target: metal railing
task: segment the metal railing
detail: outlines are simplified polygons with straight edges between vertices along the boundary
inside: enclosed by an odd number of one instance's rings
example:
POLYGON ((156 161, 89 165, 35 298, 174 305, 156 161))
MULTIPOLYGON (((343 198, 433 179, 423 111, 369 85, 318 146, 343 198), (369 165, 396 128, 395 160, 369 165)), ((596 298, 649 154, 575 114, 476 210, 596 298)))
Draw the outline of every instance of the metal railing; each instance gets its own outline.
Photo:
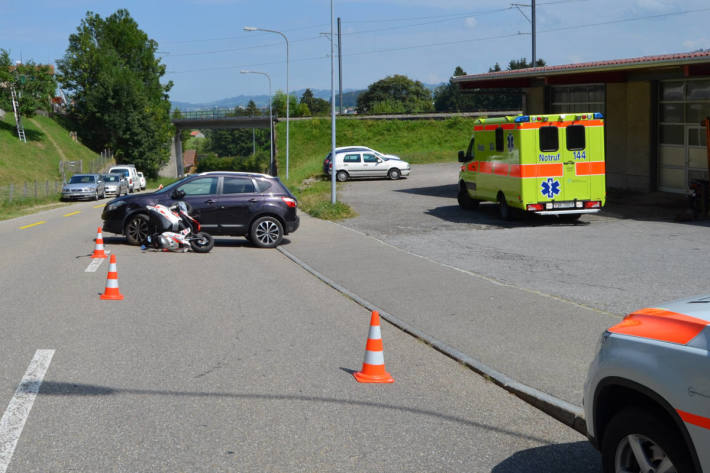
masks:
MULTIPOLYGON (((174 116, 173 120, 183 120, 206 119, 215 119, 235 117, 247 118, 253 116, 246 110, 236 110, 233 108, 214 108, 216 109, 205 110, 185 111, 181 111, 181 116, 178 118, 174 116)), ((259 109, 259 113, 263 116, 264 114, 268 115, 268 109, 264 110, 259 109)))
POLYGON ((49 197, 55 197, 59 199, 63 183, 61 180, 47 180, 43 181, 27 181, 19 183, 0 184, 0 203, 8 203, 43 199, 49 197))

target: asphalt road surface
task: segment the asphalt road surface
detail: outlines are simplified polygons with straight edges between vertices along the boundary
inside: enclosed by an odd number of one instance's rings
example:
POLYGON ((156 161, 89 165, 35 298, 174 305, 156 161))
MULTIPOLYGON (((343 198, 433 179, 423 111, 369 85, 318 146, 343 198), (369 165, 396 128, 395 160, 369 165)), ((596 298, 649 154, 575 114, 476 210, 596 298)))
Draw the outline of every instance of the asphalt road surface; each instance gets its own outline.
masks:
POLYGON ((101 210, 92 201, 0 223, 0 334, 0 407, 15 405, 16 391, 37 349, 55 350, 41 383, 23 385, 22 392, 39 388, 31 410, 5 410, 3 419, 24 417, 14 449, 8 446, 19 429, 0 422, 0 471, 17 472, 77 471, 84 472, 370 471, 591 472, 599 470, 598 455, 581 436, 390 325, 383 323, 385 362, 396 383, 389 385, 357 384, 350 373, 361 368, 370 314, 300 269, 277 251, 252 249, 243 239, 220 239, 209 255, 145 252, 105 233, 105 247, 116 256, 122 301, 101 301, 109 261, 87 273, 101 210))
POLYGON ((617 202, 599 214, 584 215, 578 224, 563 223, 552 217, 504 222, 499 219, 496 204, 484 203, 475 211, 460 210, 456 199, 459 163, 414 165, 409 178, 396 181, 382 180, 360 180, 346 183, 338 197, 351 205, 360 216, 340 223, 415 254, 522 288, 540 292, 619 315, 672 300, 708 292, 707 269, 710 264, 710 241, 707 237, 709 221, 675 222, 674 211, 662 214, 625 208, 617 202))

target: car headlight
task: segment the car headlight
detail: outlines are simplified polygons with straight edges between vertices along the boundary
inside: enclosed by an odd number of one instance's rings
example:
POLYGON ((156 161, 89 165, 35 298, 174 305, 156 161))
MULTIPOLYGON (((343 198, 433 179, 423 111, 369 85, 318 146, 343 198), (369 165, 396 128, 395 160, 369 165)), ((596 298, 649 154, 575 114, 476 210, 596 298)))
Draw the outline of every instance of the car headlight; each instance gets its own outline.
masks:
POLYGON ((124 205, 125 205, 125 201, 117 201, 115 202, 109 203, 106 207, 106 212, 111 212, 119 208, 124 205))

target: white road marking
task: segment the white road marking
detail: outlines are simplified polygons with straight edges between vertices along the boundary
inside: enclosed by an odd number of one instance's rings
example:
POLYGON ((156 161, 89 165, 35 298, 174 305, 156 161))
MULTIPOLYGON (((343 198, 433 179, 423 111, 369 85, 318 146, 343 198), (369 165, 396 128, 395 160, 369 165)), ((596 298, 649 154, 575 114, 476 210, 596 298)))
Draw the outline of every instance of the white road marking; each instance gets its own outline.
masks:
POLYGON ((24 376, 0 421, 0 473, 5 473, 11 461, 16 446, 36 397, 39 392, 41 384, 56 350, 37 350, 24 376))
MULTIPOLYGON (((89 264, 85 270, 85 272, 96 272, 106 258, 95 258, 97 259, 92 259, 91 263, 89 264)), ((105 251, 106 255, 107 254, 111 253, 109 251, 105 251)))

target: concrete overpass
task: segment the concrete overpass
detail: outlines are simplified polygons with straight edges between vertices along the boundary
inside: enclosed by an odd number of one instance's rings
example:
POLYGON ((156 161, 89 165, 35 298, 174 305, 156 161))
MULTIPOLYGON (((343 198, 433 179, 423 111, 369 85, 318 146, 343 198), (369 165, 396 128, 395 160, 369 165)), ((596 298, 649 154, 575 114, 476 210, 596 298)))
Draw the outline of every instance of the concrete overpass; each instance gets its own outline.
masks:
MULTIPOLYGON (((176 129, 176 133, 174 137, 174 143, 177 173, 177 177, 184 177, 184 169, 182 143, 180 139, 180 131, 188 129, 238 129, 243 128, 250 129, 254 128, 265 129, 269 129, 270 123, 268 114, 259 116, 238 115, 233 108, 231 109, 216 109, 200 111, 181 112, 181 118, 176 118, 171 120, 176 129)), ((271 127, 277 120, 275 115, 271 127)))

